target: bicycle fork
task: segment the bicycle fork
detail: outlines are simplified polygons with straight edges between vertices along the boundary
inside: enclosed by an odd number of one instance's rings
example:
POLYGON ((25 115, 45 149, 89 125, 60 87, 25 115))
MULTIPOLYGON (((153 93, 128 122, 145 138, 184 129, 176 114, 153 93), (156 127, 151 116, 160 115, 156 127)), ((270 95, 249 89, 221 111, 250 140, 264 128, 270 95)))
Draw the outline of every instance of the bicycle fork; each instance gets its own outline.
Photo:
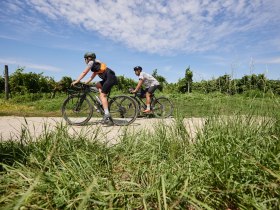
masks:
POLYGON ((83 103, 86 98, 86 96, 84 93, 77 101, 74 107, 74 112, 79 112, 81 109, 83 103))

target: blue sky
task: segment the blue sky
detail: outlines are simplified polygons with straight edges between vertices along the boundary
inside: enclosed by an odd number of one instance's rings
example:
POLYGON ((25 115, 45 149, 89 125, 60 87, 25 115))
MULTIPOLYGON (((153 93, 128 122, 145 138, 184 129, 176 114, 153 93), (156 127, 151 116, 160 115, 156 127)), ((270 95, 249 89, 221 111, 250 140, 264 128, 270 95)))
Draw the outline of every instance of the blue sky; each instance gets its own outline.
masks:
POLYGON ((123 76, 137 80, 132 68, 137 65, 142 66, 145 72, 151 73, 155 69, 170 82, 175 82, 184 77, 185 70, 189 65, 193 73, 195 81, 206 80, 229 74, 234 78, 240 78, 245 75, 263 73, 270 79, 280 79, 280 0, 133 0, 0 0, 1 7, 0 18, 0 62, 2 73, 4 69, 4 65, 8 65, 10 74, 19 67, 25 67, 25 72, 43 73, 43 75, 53 77, 57 82, 64 76, 70 76, 75 80, 85 67, 83 54, 88 51, 95 51, 98 59, 104 62, 119 75, 123 76))

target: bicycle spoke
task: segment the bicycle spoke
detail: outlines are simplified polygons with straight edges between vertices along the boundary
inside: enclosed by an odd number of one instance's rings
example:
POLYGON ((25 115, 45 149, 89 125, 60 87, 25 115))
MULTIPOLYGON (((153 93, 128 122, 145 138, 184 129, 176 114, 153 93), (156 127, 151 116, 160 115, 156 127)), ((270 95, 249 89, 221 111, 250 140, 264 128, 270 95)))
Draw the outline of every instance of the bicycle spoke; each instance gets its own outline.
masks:
POLYGON ((82 125, 88 122, 90 119, 92 115, 93 110, 92 105, 91 105, 89 100, 86 98, 82 100, 80 96, 78 95, 72 95, 64 101, 62 108, 62 113, 63 117, 69 124, 74 125, 82 125))
POLYGON ((165 118, 171 116, 173 111, 173 105, 169 99, 164 97, 158 97, 152 104, 152 110, 155 116, 157 117, 161 117, 165 118))
POLYGON ((132 123, 136 119, 138 111, 135 101, 131 97, 127 96, 115 96, 110 102, 110 113, 113 120, 114 124, 119 125, 128 125, 132 123))

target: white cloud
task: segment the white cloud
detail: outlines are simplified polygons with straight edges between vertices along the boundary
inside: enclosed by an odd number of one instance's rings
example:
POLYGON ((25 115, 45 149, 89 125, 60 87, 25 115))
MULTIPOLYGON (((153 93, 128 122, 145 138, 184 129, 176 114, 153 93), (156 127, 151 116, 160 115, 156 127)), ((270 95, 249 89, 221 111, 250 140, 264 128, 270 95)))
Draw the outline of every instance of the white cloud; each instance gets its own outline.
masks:
POLYGON ((257 63, 266 64, 280 64, 280 57, 279 56, 277 57, 273 57, 265 59, 258 60, 256 61, 257 63))
POLYGON ((10 35, 0 35, 0 39, 14 40, 17 41, 19 40, 19 38, 15 36, 14 37, 10 35))
MULTIPOLYGON (((252 1, 242 0, 177 0, 160 0, 156 1, 148 0, 114 0, 110 1, 104 0, 59 0, 50 0, 46 1, 38 0, 26 0, 31 10, 34 9, 55 21, 62 20, 75 25, 83 27, 89 31, 94 31, 103 36, 141 51, 163 54, 167 52, 183 51, 187 53, 215 49, 222 41, 234 39, 235 35, 239 33, 247 33, 251 30, 256 30, 268 24, 278 23, 280 19, 279 13, 280 7, 280 2, 277 0, 256 0, 252 1)), ((19 9, 15 5, 13 9, 19 9)), ((18 1, 17 5, 22 5, 18 1)), ((40 24, 35 22, 36 25, 40 24)))
POLYGON ((0 63, 4 65, 14 65, 20 67, 25 67, 29 69, 34 69, 40 71, 44 70, 42 71, 57 72, 61 72, 62 70, 60 68, 48 65, 41 64, 29 63, 24 61, 20 61, 14 58, 0 58, 0 63))

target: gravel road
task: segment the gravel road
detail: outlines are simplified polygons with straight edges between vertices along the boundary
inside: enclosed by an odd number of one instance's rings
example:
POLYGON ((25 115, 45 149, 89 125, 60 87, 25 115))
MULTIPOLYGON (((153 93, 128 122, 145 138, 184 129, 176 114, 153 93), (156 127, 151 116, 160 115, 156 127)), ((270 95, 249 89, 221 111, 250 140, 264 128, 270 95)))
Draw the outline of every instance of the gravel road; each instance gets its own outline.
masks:
MULTIPOLYGON (((5 116, 0 118, 0 138, 2 141, 11 140, 18 140, 22 137, 23 130, 27 131, 28 135, 32 138, 36 138, 43 134, 47 131, 51 131, 62 125, 66 125, 65 121, 60 117, 51 117, 47 118, 43 117, 29 117, 5 116)), ((175 120, 171 118, 166 119, 144 118, 138 118, 134 123, 128 126, 109 126, 105 125, 97 124, 91 121, 85 126, 67 126, 68 132, 73 135, 77 135, 82 133, 87 135, 90 139, 94 135, 100 136, 103 140, 113 144, 117 143, 119 139, 123 134, 126 129, 129 132, 138 132, 144 129, 147 129, 151 131, 160 123, 165 123, 163 124, 170 125, 175 120)), ((203 127, 205 120, 201 118, 184 118, 184 124, 192 139, 195 137, 197 131, 203 127)))

